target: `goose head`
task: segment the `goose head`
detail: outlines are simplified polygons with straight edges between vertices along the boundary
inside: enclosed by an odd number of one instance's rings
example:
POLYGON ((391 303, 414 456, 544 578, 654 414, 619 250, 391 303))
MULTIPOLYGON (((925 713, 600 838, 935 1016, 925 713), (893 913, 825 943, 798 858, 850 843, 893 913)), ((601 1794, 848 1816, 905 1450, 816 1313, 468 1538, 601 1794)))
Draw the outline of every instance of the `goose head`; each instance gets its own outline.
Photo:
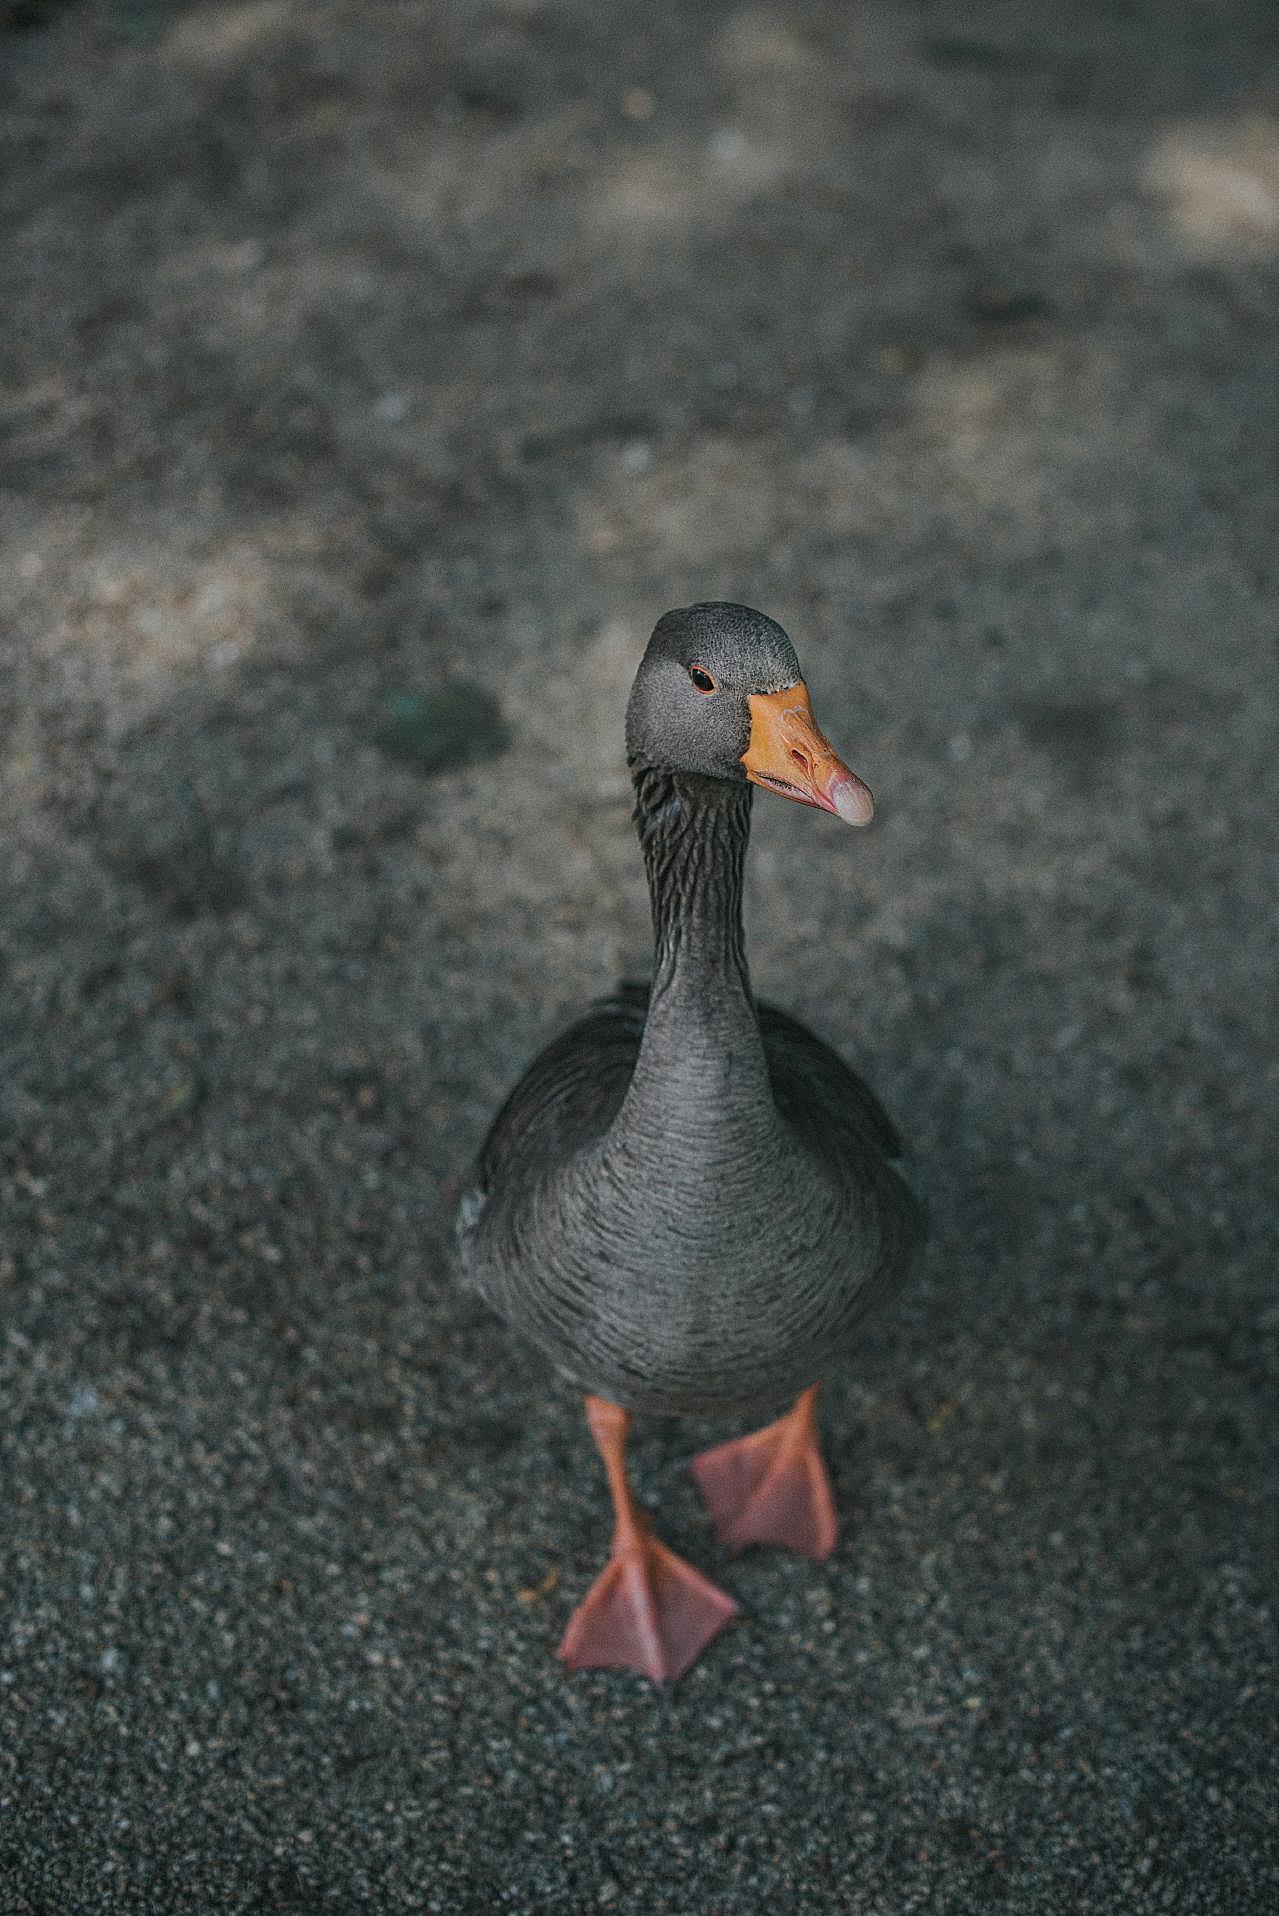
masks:
POLYGON ((854 825, 868 824, 874 812, 870 790, 840 759, 816 724, 794 647, 782 626, 756 610, 728 602, 709 602, 669 611, 656 625, 636 675, 627 710, 626 732, 628 761, 637 766, 740 783, 748 781, 793 800, 829 812, 854 825))

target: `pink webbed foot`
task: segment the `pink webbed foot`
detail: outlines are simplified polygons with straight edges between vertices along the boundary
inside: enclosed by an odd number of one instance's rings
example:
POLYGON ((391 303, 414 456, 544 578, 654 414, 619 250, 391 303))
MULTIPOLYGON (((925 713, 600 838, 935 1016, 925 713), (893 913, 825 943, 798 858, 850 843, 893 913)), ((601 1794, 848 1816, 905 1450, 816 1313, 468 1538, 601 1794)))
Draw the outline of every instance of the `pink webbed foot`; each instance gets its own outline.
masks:
POLYGON ((630 1421, 628 1414, 605 1399, 587 1397, 588 1422, 608 1475, 616 1525, 609 1562, 569 1621, 558 1652, 567 1668, 618 1667, 639 1669, 658 1684, 673 1682, 687 1671, 714 1636, 739 1612, 733 1600, 658 1540, 635 1503, 625 1473, 625 1447, 630 1421))
POLYGON ((640 1531, 615 1549, 610 1561, 570 1620, 559 1649, 560 1658, 570 1670, 603 1666, 637 1668, 658 1684, 675 1681, 687 1671, 714 1636, 738 1613, 738 1607, 729 1596, 652 1536, 640 1531))
POLYGON ((829 1479, 819 1447, 815 1415, 816 1385, 803 1393, 789 1413, 763 1429, 703 1452, 692 1461, 691 1469, 721 1540, 738 1549, 752 1543, 777 1544, 822 1561, 837 1545, 839 1526, 829 1479))

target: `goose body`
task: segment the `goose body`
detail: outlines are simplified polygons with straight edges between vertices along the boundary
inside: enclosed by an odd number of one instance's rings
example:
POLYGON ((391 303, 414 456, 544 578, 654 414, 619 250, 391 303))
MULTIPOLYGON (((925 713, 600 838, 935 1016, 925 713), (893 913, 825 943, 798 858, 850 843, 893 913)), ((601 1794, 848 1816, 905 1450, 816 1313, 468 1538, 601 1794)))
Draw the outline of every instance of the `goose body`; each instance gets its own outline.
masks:
POLYGON ((855 1073, 796 1018, 747 998, 692 1031, 680 1001, 636 985, 625 987, 558 1035, 522 1077, 492 1128, 465 1211, 464 1254, 474 1287, 577 1386, 634 1411, 725 1416, 765 1412, 786 1401, 849 1354, 866 1319, 904 1281, 918 1210, 895 1165, 901 1144, 879 1102, 855 1073))
MULTIPOLYGON (((900 1141, 874 1094, 831 1049, 790 1015, 753 999, 744 951, 740 903, 754 783, 863 823, 871 800, 813 725, 794 650, 779 626, 746 608, 713 604, 666 615, 651 640, 628 709, 627 744, 654 917, 655 961, 651 987, 627 985, 560 1034, 522 1076, 495 1120, 458 1216, 464 1270, 479 1293, 573 1382, 618 1419, 632 1412, 732 1415, 767 1411, 815 1385, 850 1351, 866 1319, 905 1279, 920 1216, 896 1165, 900 1141)), ((636 1661, 603 1654, 579 1661, 636 1661)))

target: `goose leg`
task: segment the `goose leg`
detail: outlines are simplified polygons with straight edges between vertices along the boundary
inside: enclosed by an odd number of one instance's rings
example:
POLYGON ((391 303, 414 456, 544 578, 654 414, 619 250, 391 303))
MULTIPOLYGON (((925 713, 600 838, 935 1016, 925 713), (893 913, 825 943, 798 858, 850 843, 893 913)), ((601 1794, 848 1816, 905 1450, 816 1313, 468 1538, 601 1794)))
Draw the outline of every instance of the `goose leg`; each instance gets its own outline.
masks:
POLYGON ((739 1548, 751 1543, 779 1544, 820 1561, 829 1555, 837 1543, 839 1526, 829 1479, 821 1454, 815 1412, 818 1384, 804 1391, 788 1413, 763 1429, 699 1454, 690 1468, 721 1540, 739 1548))
POLYGON ((605 1666, 637 1668, 658 1684, 676 1680, 690 1667, 710 1640, 738 1611, 732 1599, 657 1540, 633 1498, 626 1475, 625 1446, 631 1420, 628 1413, 602 1398, 586 1397, 587 1420, 607 1473, 616 1518, 610 1561, 570 1620, 558 1653, 569 1669, 605 1666))

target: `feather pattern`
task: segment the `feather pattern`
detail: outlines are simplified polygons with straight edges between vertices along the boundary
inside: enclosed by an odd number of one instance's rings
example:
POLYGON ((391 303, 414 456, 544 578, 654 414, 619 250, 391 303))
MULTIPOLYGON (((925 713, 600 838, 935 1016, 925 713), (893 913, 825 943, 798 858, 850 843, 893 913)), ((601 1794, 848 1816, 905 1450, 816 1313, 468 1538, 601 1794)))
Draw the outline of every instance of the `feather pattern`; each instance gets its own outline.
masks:
POLYGON ((653 905, 656 962, 651 988, 628 983, 553 1040, 515 1086, 492 1126, 458 1219, 463 1265, 473 1287, 581 1388, 634 1411, 724 1414, 769 1410, 828 1373, 854 1343, 865 1321, 902 1283, 921 1226, 920 1207, 894 1164, 901 1144, 878 1100, 849 1066, 794 1017, 753 999, 744 951, 740 897, 752 799, 749 785, 635 763, 636 819, 653 905))

